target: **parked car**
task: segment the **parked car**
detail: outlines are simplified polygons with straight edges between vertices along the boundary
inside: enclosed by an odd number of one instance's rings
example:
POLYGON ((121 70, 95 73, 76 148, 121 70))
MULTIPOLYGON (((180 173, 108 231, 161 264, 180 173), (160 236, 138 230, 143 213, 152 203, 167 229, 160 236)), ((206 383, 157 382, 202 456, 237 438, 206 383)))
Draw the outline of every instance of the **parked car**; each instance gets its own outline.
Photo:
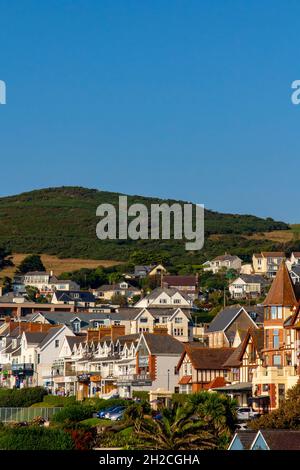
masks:
POLYGON ((259 417, 260 415, 259 413, 255 411, 250 407, 238 407, 237 410, 237 418, 239 421, 243 421, 253 419, 259 417))
POLYGON ((123 418, 126 407, 121 407, 123 408, 118 410, 110 413, 110 419, 113 421, 119 421, 123 418))
POLYGON ((118 407, 114 407, 114 409, 109 411, 105 413, 104 417, 108 419, 112 419, 111 416, 116 414, 120 413, 120 412, 125 410, 125 407, 123 406, 116 406, 118 407))
POLYGON ((97 417, 100 418, 105 418, 105 415, 110 412, 111 412, 116 408, 118 407, 115 406, 111 406, 111 407, 103 409, 97 412, 97 417))
POLYGON ((243 423, 237 423, 236 427, 235 428, 236 431, 243 431, 248 429, 247 423, 245 422, 241 422, 243 423))

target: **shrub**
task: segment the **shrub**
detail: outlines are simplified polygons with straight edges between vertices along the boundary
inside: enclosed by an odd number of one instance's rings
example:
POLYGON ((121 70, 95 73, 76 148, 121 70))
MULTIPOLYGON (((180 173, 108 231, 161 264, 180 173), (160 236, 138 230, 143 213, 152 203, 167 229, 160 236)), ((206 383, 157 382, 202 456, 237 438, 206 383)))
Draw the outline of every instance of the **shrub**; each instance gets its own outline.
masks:
POLYGON ((43 401, 45 404, 50 405, 54 407, 61 407, 72 404, 76 403, 76 397, 74 396, 67 397, 52 395, 45 395, 43 401))
POLYGON ((0 449, 3 450, 70 450, 74 449, 74 444, 71 435, 59 429, 52 429, 41 427, 11 428, 6 426, 0 430, 0 449))
POLYGON ((52 420, 57 423, 75 423, 92 417, 93 411, 91 406, 84 405, 80 403, 75 403, 77 404, 68 405, 64 407, 64 408, 53 415, 52 420))
POLYGON ((171 399, 174 404, 184 404, 188 399, 188 395, 186 394, 173 393, 171 399))
POLYGON ((35 403, 43 401, 43 399, 47 392, 43 387, 31 387, 33 388, 15 389, 4 389, 0 390, 0 407, 26 407, 30 406, 35 403))
POLYGON ((145 391, 133 391, 132 396, 134 397, 132 398, 137 398, 143 401, 149 401, 149 392, 145 391))
POLYGON ((106 408, 108 408, 114 406, 127 406, 132 403, 131 402, 127 400, 120 398, 109 399, 107 400, 99 398, 86 398, 82 403, 83 406, 89 406, 92 408, 93 412, 97 412, 106 408))

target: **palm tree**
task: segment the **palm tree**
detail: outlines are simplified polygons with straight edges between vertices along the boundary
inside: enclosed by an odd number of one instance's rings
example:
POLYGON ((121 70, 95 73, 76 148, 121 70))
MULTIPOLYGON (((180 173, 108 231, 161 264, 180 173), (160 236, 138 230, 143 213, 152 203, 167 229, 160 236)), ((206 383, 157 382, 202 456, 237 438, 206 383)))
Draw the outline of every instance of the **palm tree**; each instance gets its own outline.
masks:
POLYGON ((194 449, 203 450, 215 449, 216 445, 216 440, 212 433, 208 430, 205 422, 196 416, 192 407, 175 404, 170 409, 162 409, 162 419, 145 418, 142 420, 138 420, 135 424, 135 431, 138 437, 143 440, 142 448, 166 450, 190 450, 194 449))
POLYGON ((236 402, 227 396, 218 393, 203 391, 189 396, 189 403, 195 414, 206 423, 211 432, 217 437, 225 442, 229 439, 233 432, 235 427, 236 417, 236 402))

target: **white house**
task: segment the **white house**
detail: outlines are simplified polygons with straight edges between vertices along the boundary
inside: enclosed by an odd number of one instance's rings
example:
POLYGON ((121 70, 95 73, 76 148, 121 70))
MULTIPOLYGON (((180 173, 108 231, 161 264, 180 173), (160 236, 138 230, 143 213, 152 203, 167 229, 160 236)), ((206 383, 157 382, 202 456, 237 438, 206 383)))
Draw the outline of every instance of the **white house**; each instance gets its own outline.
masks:
POLYGON ((242 261, 238 256, 225 253, 224 255, 218 256, 212 260, 204 263, 204 271, 212 271, 214 274, 219 272, 219 271, 223 269, 230 270, 228 269, 233 269, 239 272, 241 270, 242 262, 242 261))
POLYGON ((264 287, 267 284, 265 280, 262 276, 258 275, 241 274, 238 278, 233 281, 229 286, 229 291, 232 298, 252 298, 261 295, 264 287))
POLYGON ((155 288, 152 292, 141 299, 133 306, 136 308, 143 308, 150 307, 157 308, 161 307, 166 308, 170 307, 171 308, 175 307, 186 308, 191 308, 193 303, 191 299, 187 296, 176 289, 170 288, 155 288))

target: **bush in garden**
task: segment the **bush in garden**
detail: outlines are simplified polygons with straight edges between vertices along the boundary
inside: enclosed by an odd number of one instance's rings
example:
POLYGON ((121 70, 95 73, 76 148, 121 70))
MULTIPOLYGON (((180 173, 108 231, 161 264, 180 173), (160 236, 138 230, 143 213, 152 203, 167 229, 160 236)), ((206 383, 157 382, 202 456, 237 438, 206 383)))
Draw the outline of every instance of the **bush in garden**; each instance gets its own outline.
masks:
POLYGON ((132 393, 132 397, 135 398, 139 399, 143 401, 148 401, 148 403, 150 399, 149 395, 149 392, 145 391, 133 391, 132 393))
POLYGON ((62 396, 50 395, 45 395, 43 401, 44 403, 57 407, 61 407, 75 403, 76 403, 76 397, 74 396, 66 397, 62 396))
POLYGON ((92 407, 94 413, 110 407, 115 406, 128 406, 131 402, 127 400, 120 398, 116 398, 105 400, 106 399, 96 398, 86 398, 82 403, 83 406, 88 406, 92 407))
POLYGON ((0 389, 0 407, 27 407, 33 404, 38 402, 42 402, 45 395, 47 395, 47 391, 42 387, 31 387, 33 388, 13 389, 0 389))
POLYGON ((0 449, 3 450, 72 450, 75 446, 73 441, 71 435, 59 429, 53 429, 41 427, 35 427, 15 428, 6 426, 0 429, 0 449))
POLYGON ((82 403, 75 403, 77 404, 67 405, 61 410, 54 414, 51 421, 58 423, 75 423, 92 417, 93 412, 93 408, 91 406, 80 404, 82 403))

